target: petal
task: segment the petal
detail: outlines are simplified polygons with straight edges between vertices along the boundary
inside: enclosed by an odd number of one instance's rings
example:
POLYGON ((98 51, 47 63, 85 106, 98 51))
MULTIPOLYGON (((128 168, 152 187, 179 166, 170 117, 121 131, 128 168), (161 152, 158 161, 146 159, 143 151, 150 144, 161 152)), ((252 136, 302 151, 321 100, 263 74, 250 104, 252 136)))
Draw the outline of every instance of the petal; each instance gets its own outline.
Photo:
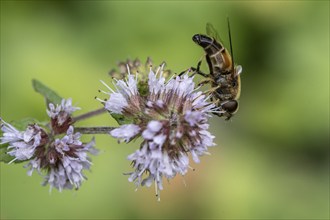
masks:
POLYGON ((164 143, 167 137, 166 135, 161 134, 159 135, 158 135, 153 138, 153 142, 160 146, 162 146, 164 143))
POLYGON ((161 122, 154 120, 152 121, 150 121, 147 126, 148 130, 150 130, 150 131, 155 133, 159 131, 160 131, 160 130, 162 127, 163 126, 161 122))
POLYGON ((123 125, 118 128, 115 129, 110 132, 110 135, 116 138, 121 139, 125 139, 126 142, 128 142, 128 141, 139 133, 141 129, 138 125, 130 124, 126 125, 123 125))
POLYGON ((124 96, 120 93, 112 93, 110 96, 109 100, 105 102, 105 109, 113 113, 121 114, 123 109, 124 108, 128 105, 127 101, 124 96))

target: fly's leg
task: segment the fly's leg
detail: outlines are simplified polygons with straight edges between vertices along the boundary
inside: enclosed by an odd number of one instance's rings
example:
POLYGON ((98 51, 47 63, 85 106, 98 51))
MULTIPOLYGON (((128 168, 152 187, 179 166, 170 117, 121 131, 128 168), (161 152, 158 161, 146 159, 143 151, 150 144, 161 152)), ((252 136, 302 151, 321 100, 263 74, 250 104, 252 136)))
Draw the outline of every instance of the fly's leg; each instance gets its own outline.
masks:
POLYGON ((198 74, 206 78, 210 75, 208 74, 207 74, 201 71, 197 68, 191 67, 190 69, 195 72, 192 74, 198 74))
POLYGON ((193 72, 191 76, 191 77, 195 75, 196 74, 198 74, 206 78, 207 78, 209 74, 207 74, 201 71, 200 69, 202 62, 202 61, 205 56, 206 55, 203 55, 198 62, 196 68, 194 67, 190 67, 189 69, 185 70, 178 74, 180 76, 181 76, 189 70, 192 70, 193 72))
POLYGON ((197 84, 197 87, 200 87, 204 85, 209 83, 213 83, 215 81, 211 78, 207 77, 207 78, 203 80, 197 84))
POLYGON ((192 67, 191 66, 191 70, 195 71, 193 72, 196 73, 206 78, 210 75, 208 74, 206 74, 200 70, 201 64, 202 64, 202 60, 204 56, 199 60, 198 64, 197 62, 197 66, 196 68, 192 67))
MULTIPOLYGON (((212 102, 215 106, 219 107, 220 105, 220 99, 218 99, 214 101, 214 99, 212 95, 210 98, 211 104, 212 102)), ((220 111, 218 112, 213 112, 213 114, 219 117, 223 117, 226 113, 227 112, 220 111)))
POLYGON ((178 76, 180 76, 180 77, 184 74, 188 72, 186 71, 190 71, 189 70, 193 72, 190 76, 192 77, 193 76, 196 74, 198 74, 206 78, 207 76, 208 78, 208 74, 206 74, 194 67, 190 67, 190 68, 179 73, 178 76))
MULTIPOLYGON (((217 89, 221 88, 220 84, 219 86, 213 87, 206 91, 205 94, 210 95, 213 93, 214 93, 218 90, 217 89)), ((203 82, 202 80, 201 84, 203 82)))

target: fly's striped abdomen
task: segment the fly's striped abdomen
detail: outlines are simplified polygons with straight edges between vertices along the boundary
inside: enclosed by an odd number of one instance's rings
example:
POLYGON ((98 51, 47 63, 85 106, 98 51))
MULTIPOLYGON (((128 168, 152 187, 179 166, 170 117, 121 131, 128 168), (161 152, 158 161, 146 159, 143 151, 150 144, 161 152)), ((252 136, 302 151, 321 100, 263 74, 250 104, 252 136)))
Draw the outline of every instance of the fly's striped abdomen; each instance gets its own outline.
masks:
POLYGON ((225 74, 229 72, 231 70, 232 66, 232 61, 230 56, 227 50, 218 42, 213 38, 206 36, 207 35, 196 34, 193 38, 194 41, 203 48, 206 53, 206 57, 209 67, 211 74, 217 75, 220 74, 225 74))

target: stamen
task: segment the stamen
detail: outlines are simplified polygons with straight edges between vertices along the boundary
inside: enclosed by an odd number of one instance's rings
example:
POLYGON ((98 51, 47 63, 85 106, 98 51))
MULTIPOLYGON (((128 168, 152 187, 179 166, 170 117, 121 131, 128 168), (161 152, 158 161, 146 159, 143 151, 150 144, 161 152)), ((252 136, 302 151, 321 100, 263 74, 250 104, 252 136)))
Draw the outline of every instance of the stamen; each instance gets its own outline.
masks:
POLYGON ((95 96, 95 99, 101 102, 101 103, 105 103, 106 101, 95 96))
POLYGON ((155 192, 156 192, 155 196, 157 197, 157 201, 160 202, 160 197, 158 189, 158 184, 156 180, 155 183, 155 192))
POLYGON ((195 168, 194 168, 189 165, 188 168, 189 168, 193 171, 195 171, 195 168))
POLYGON ((104 81, 100 80, 101 83, 106 87, 113 93, 115 93, 104 81))
POLYGON ((166 85, 177 75, 174 74, 167 80, 166 85))
POLYGON ((128 75, 131 75, 129 65, 127 63, 126 68, 127 66, 128 75))
POLYGON ((1 127, 5 125, 7 126, 12 130, 17 130, 17 129, 8 123, 6 122, 0 117, 0 122, 2 123, 1 126, 1 127))
POLYGON ((156 78, 159 71, 161 68, 161 66, 159 66, 156 71, 155 76, 156 78))
POLYGON ((160 71, 161 69, 160 74, 160 79, 162 76, 164 71, 163 71, 165 64, 165 62, 163 62, 160 66, 160 71))
POLYGON ((110 93, 99 89, 98 92, 101 93, 108 94, 110 93))
POLYGON ((17 158, 15 158, 8 163, 9 164, 10 164, 17 160, 17 158))
MULTIPOLYGON (((117 86, 116 84, 119 80, 116 80, 115 82, 113 80, 112 83, 116 90, 119 91, 118 87, 117 86), (116 83, 115 82, 116 82, 116 83)), ((114 93, 112 89, 112 92, 114 93)))

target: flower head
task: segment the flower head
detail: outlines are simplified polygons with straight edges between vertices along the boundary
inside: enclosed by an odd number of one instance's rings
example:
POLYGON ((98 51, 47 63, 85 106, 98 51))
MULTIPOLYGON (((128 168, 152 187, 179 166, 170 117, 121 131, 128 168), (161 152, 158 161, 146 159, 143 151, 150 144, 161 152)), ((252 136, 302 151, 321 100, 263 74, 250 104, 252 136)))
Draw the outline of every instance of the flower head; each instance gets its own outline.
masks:
POLYGON ((118 128, 111 131, 110 134, 114 137, 127 142, 140 135, 143 139, 140 149, 127 157, 131 160, 135 170, 130 173, 129 181, 133 181, 138 185, 142 185, 150 186, 154 181, 156 185, 157 195, 159 190, 163 189, 162 182, 163 177, 170 179, 174 177, 178 174, 185 175, 189 167, 189 158, 188 153, 190 152, 194 161, 199 163, 199 156, 203 155, 207 153, 208 148, 215 145, 213 141, 214 137, 208 130, 208 119, 211 112, 217 111, 215 105, 208 102, 208 98, 201 92, 195 92, 193 78, 187 74, 182 77, 178 76, 167 81, 162 75, 163 66, 160 66, 155 74, 151 67, 148 78, 148 92, 146 96, 140 96, 137 77, 128 72, 128 77, 126 81, 122 80, 116 81, 116 92, 107 86, 110 91, 106 93, 111 97, 106 101, 102 101, 106 109, 111 113, 121 114, 125 117, 130 119, 134 123, 122 125, 118 128))
POLYGON ((52 103, 49 104, 49 109, 46 110, 48 115, 51 119, 51 124, 53 129, 56 134, 65 133, 65 132, 73 122, 72 119, 71 114, 75 111, 80 109, 81 108, 72 106, 72 102, 71 98, 67 99, 62 99, 61 104, 56 106, 52 103))
POLYGON ((91 164, 90 159, 87 154, 88 153, 94 154, 98 151, 94 148, 95 142, 93 138, 89 143, 83 144, 80 140, 80 133, 74 133, 73 127, 70 126, 65 136, 50 143, 47 148, 42 147, 37 149, 34 158, 25 166, 29 168, 28 175, 32 175, 33 170, 37 170, 40 174, 42 170, 47 171, 45 176, 43 185, 50 184, 50 190, 54 187, 60 191, 65 188, 69 189, 76 188, 76 189, 80 188, 82 182, 86 178, 83 173, 84 169, 89 169, 91 164))
POLYGON ((0 145, 8 143, 6 153, 14 158, 8 163, 23 161, 28 161, 28 165, 24 166, 29 168, 28 175, 31 175, 34 170, 44 177, 44 185, 50 184, 50 189, 55 188, 59 190, 65 189, 80 188, 82 182, 85 178, 83 171, 90 168, 91 162, 87 153, 96 154, 97 150, 94 148, 95 142, 93 138, 89 143, 82 143, 80 140, 81 136, 80 133, 74 133, 74 128, 72 122, 71 113, 80 108, 72 106, 71 98, 67 100, 63 99, 60 105, 49 104, 49 109, 47 113, 51 119, 51 126, 49 131, 36 124, 31 124, 27 126, 26 130, 20 131, 16 128, 0 118, 2 134, 0 145))
POLYGON ((0 144, 8 143, 8 147, 7 147, 9 155, 14 157, 14 159, 8 163, 16 161, 24 161, 30 159, 34 154, 37 147, 44 145, 47 140, 47 134, 42 128, 35 124, 28 126, 25 131, 20 131, 8 123, 1 119, 1 129, 4 135, 0 139, 1 140, 0 144))
MULTIPOLYGON (((140 96, 144 96, 148 94, 148 72, 150 68, 155 72, 156 70, 154 67, 152 59, 148 57, 144 65, 143 65, 139 59, 132 60, 128 59, 127 60, 126 62, 119 62, 118 65, 118 70, 112 69, 109 73, 109 74, 113 79, 118 80, 123 80, 128 77, 130 71, 132 72, 136 72, 137 74, 137 85, 139 89, 139 94, 140 96)), ((163 77, 166 78, 172 73, 169 69, 163 69, 162 72, 163 77)), ((165 61, 161 64, 165 66, 165 61)))

